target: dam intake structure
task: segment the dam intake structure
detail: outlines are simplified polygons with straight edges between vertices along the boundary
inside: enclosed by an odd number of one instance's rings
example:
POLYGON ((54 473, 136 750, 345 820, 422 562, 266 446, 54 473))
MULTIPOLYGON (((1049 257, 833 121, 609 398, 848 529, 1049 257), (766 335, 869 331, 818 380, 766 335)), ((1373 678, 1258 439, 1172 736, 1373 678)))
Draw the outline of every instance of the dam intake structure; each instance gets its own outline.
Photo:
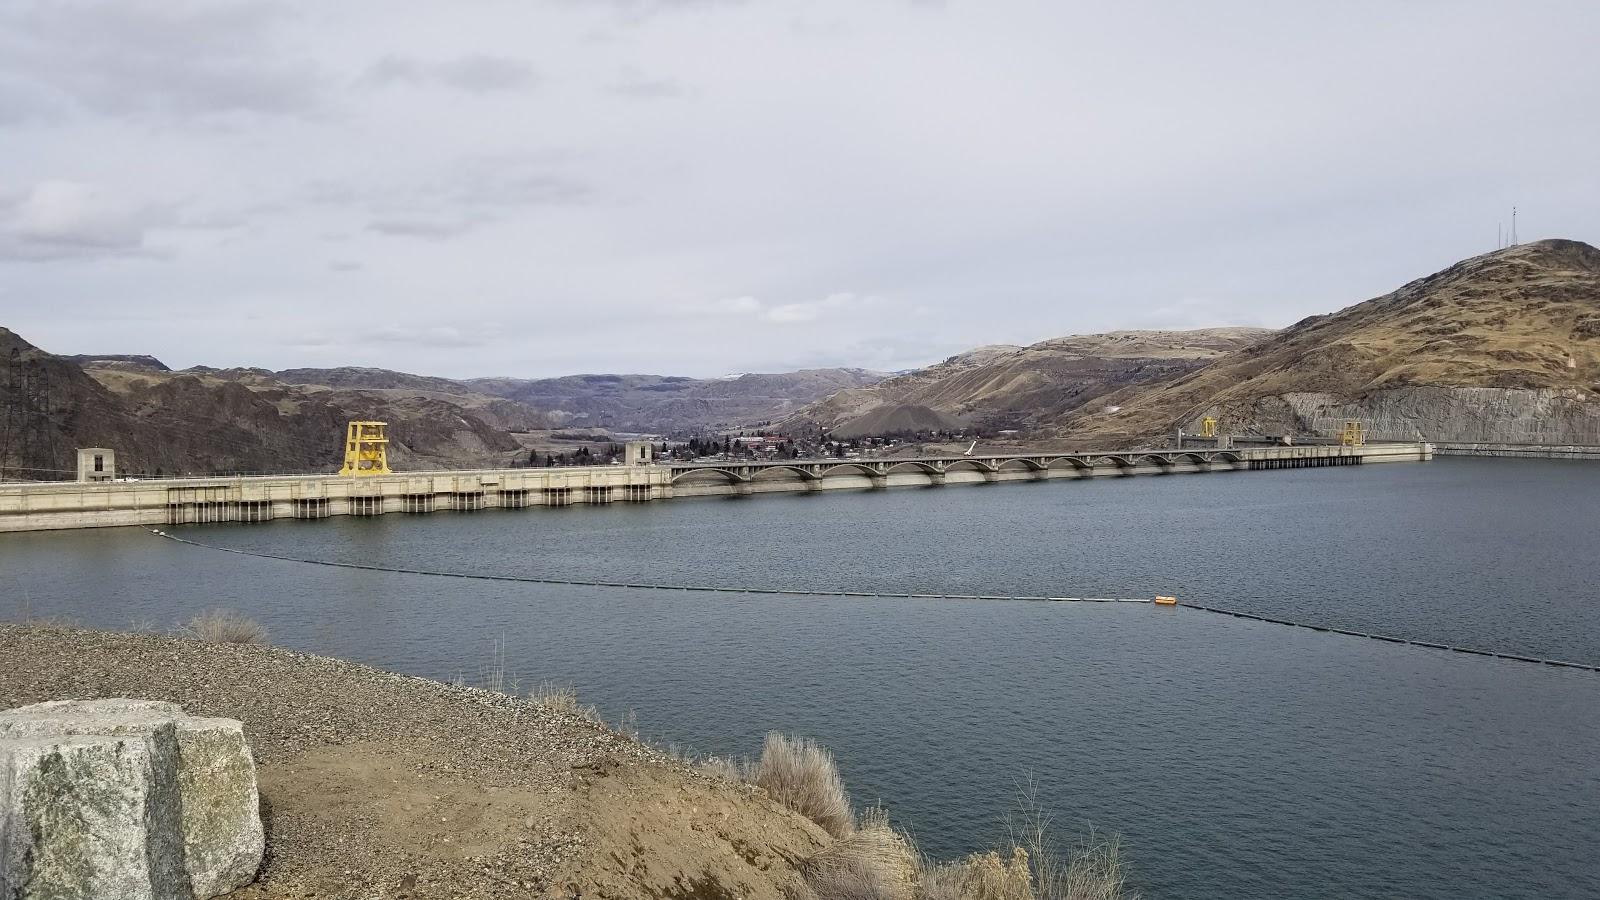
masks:
POLYGON ((404 514, 656 501, 682 497, 723 496, 1066 479, 1303 468, 1431 460, 1434 450, 1428 442, 1354 446, 1323 445, 1090 452, 1021 452, 1006 454, 714 462, 671 462, 631 456, 625 465, 346 475, 286 475, 0 483, 0 532, 124 526, 176 525, 404 514))

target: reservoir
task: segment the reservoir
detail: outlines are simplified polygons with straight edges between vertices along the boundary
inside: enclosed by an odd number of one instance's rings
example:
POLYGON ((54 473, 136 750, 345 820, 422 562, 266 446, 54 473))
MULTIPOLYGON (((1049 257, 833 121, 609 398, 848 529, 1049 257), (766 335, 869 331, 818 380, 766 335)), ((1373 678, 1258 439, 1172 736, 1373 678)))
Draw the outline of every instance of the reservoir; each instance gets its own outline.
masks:
POLYGON ((834 749, 857 805, 881 802, 927 853, 946 857, 999 844, 1018 787, 1030 782, 1068 841, 1088 827, 1121 834, 1135 885, 1149 898, 1600 896, 1600 673, 1465 655, 1218 616, 1181 606, 837 597, 826 591, 1132 597, 1162 595, 1284 619, 1590 664, 1600 662, 1600 467, 1591 462, 1444 458, 1425 464, 1074 480, 855 493, 844 491, 585 507, 177 527, 172 532, 204 543, 307 559, 532 577, 790 589, 818 594, 770 596, 493 582, 343 569, 230 554, 164 541, 139 528, 0 535, 0 617, 64 616, 93 627, 169 626, 211 606, 238 609, 267 625, 276 644, 440 679, 477 679, 503 641, 507 669, 527 687, 546 679, 573 685, 612 722, 635 718, 643 736, 719 755, 753 753, 769 729, 808 734, 834 749))

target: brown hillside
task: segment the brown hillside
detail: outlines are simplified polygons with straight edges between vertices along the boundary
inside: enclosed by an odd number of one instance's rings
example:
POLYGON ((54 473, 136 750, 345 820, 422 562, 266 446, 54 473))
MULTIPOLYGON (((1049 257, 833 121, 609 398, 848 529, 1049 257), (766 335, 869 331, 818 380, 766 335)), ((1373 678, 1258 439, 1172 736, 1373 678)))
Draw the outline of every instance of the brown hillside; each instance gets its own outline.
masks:
POLYGON ((338 467, 340 440, 347 420, 377 418, 391 423, 392 463, 410 469, 500 464, 523 451, 509 431, 544 426, 544 418, 517 403, 464 391, 459 396, 419 390, 355 390, 285 384, 262 370, 197 370, 174 372, 127 357, 86 357, 89 368, 39 349, 0 327, 0 478, 45 480, 71 477, 76 447, 104 446, 117 450, 119 471, 131 474, 212 474, 241 472, 332 471, 338 467))
POLYGON ((766 422, 793 414, 797 409, 841 390, 871 385, 886 377, 880 373, 851 368, 831 368, 768 374, 749 373, 721 378, 692 378, 679 376, 591 374, 532 380, 509 378, 480 378, 461 382, 469 389, 522 403, 547 415, 557 426, 570 429, 589 428, 623 432, 692 433, 727 425, 766 422))
POLYGON ((1587 429, 1600 374, 1600 250, 1577 241, 1547 240, 1476 256, 1384 295, 1333 314, 1306 319, 1274 337, 1169 383, 1117 391, 1098 406, 1121 406, 1116 412, 1088 411, 1069 422, 1062 433, 1074 439, 1154 440, 1181 426, 1193 432, 1204 414, 1218 415, 1225 430, 1240 433, 1325 433, 1334 413, 1369 418, 1397 437, 1503 440, 1518 437, 1507 432, 1539 428, 1541 416, 1553 432, 1587 429), (1510 405, 1514 410, 1473 409, 1488 404, 1510 405))
POLYGON ((830 437, 844 440, 883 435, 899 435, 941 431, 958 431, 964 428, 965 423, 954 417, 933 410, 925 406, 904 404, 883 404, 860 416, 841 423, 830 432, 830 437))
POLYGON ((1027 347, 989 346, 950 358, 939 364, 863 388, 843 391, 804 408, 783 422, 786 428, 820 427, 833 429, 882 407, 923 407, 986 429, 1035 428, 1059 422, 1069 414, 1106 393, 1128 385, 1177 377, 1225 354, 1251 344, 1272 333, 1266 329, 1220 328, 1190 331, 1125 331, 1051 339, 1027 347))

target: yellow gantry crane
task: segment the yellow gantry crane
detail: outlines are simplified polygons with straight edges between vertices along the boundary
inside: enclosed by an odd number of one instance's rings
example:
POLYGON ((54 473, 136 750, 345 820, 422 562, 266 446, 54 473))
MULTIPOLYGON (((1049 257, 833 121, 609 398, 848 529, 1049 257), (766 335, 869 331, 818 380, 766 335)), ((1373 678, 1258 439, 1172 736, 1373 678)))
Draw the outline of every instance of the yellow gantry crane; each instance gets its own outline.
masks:
POLYGON ((1363 446, 1365 442, 1365 433, 1363 423, 1359 420, 1345 420, 1343 429, 1340 435, 1340 442, 1342 446, 1355 447, 1363 446))
POLYGON ((349 421, 347 429, 344 462, 339 474, 343 476, 370 476, 391 474, 386 459, 386 446, 388 442, 386 435, 387 422, 371 421, 349 421))
POLYGON ((1202 419, 1201 426, 1201 430, 1199 436, 1205 438, 1212 438, 1216 437, 1218 421, 1216 417, 1208 415, 1202 419))

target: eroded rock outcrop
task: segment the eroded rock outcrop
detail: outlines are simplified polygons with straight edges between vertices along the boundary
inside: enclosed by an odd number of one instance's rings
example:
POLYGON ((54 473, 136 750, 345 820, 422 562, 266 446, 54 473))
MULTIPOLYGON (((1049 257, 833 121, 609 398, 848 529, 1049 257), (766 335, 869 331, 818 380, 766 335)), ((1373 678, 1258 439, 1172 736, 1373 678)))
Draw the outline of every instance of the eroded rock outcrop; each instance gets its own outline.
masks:
POLYGON ((1335 436, 1345 419, 1361 419, 1373 439, 1472 442, 1600 445, 1600 405, 1585 392, 1574 389, 1534 389, 1420 386, 1379 392, 1355 400, 1311 392, 1285 394, 1282 399, 1293 411, 1296 432, 1335 436))
POLYGON ((115 699, 42 703, 0 712, 0 900, 17 900, 119 897, 133 900, 208 900, 253 881, 265 849, 254 761, 237 720, 191 717, 174 703, 115 699))

